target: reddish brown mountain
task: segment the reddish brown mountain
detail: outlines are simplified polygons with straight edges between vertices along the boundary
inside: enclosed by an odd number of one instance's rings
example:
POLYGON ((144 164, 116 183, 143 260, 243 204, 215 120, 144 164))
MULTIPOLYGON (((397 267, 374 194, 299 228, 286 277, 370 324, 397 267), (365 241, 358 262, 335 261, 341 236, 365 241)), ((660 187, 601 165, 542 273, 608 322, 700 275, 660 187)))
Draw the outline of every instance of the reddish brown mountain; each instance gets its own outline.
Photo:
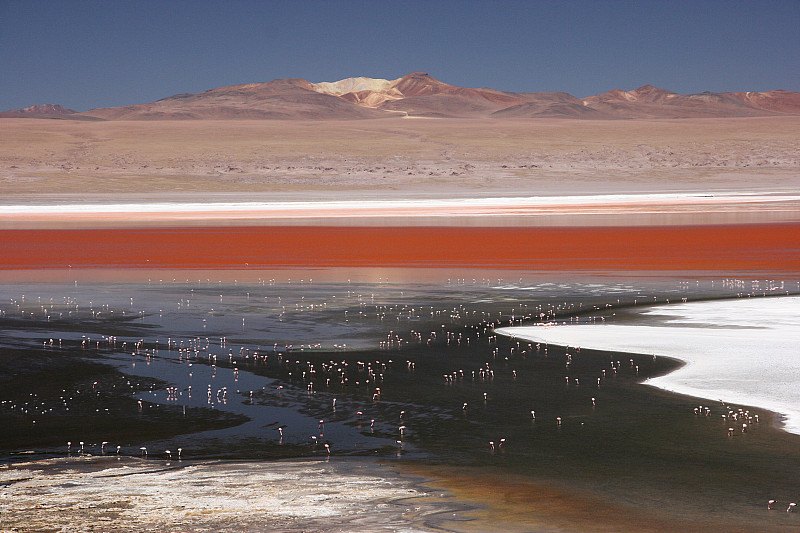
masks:
POLYGON ((457 117, 485 116, 495 111, 525 102, 525 99, 515 94, 485 88, 475 89, 453 86, 442 82, 423 72, 415 72, 394 81, 391 87, 401 94, 402 98, 385 101, 377 107, 385 110, 404 113, 411 116, 434 116, 457 117))
POLYGON ((599 95, 580 98, 561 92, 512 93, 486 88, 465 88, 447 84, 423 72, 415 72, 394 80, 360 77, 331 82, 312 83, 302 79, 279 79, 268 82, 229 86, 194 94, 179 94, 154 102, 114 108, 94 109, 80 114, 57 106, 36 106, 0 114, 6 117, 33 117, 111 120, 243 119, 323 120, 334 119, 360 119, 396 116, 405 117, 489 117, 495 119, 534 118, 595 119, 747 117, 751 116, 800 115, 800 93, 780 90, 761 92, 714 93, 708 92, 684 95, 649 85, 628 91, 616 89, 599 95))
POLYGON ((371 118, 381 116, 380 112, 355 105, 340 98, 315 91, 311 83, 301 79, 280 79, 269 82, 239 85, 214 89, 200 93, 175 95, 152 103, 113 108, 94 109, 81 114, 88 116, 112 120, 195 119, 304 119, 309 120, 371 118))
POLYGON ((800 114, 800 93, 781 91, 737 93, 719 93, 705 92, 696 94, 682 95, 647 85, 631 91, 614 90, 600 95, 583 98, 584 105, 617 118, 696 118, 729 117, 764 116, 778 114, 800 114))
POLYGON ((796 114, 800 113, 800 93, 781 90, 774 90, 765 92, 750 92, 722 93, 729 95, 733 98, 741 100, 744 105, 761 110, 784 114, 796 114))

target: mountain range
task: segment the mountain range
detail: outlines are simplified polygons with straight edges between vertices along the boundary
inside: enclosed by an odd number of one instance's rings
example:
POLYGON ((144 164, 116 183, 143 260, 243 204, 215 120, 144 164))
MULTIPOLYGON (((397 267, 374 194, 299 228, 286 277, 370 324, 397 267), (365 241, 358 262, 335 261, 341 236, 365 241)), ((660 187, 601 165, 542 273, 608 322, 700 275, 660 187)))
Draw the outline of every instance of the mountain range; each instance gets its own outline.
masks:
POLYGON ((629 91, 616 89, 599 95, 578 98, 564 92, 508 92, 487 88, 465 88, 446 84, 423 72, 415 72, 394 80, 360 77, 331 82, 313 83, 299 78, 279 79, 268 82, 229 86, 191 94, 178 94, 153 102, 110 108, 99 108, 80 113, 53 104, 32 106, 22 109, 0 113, 0 117, 65 118, 91 120, 267 119, 304 120, 366 119, 392 116, 440 118, 490 118, 503 119, 526 118, 612 119, 659 118, 698 118, 800 115, 800 93, 782 90, 762 92, 707 92, 685 95, 648 85, 629 91))
POLYGON ((0 113, 0 117, 11 118, 24 118, 29 117, 40 118, 44 117, 47 118, 51 117, 56 118, 64 116, 76 115, 78 112, 61 106, 56 104, 43 104, 41 105, 33 105, 20 109, 7 111, 0 113))

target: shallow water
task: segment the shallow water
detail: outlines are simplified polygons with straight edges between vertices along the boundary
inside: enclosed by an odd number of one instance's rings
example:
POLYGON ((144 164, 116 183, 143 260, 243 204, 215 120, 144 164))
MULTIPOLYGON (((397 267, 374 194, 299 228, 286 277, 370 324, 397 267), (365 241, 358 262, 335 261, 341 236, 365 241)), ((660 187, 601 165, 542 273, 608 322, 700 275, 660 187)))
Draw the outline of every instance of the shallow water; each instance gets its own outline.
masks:
MULTIPOLYGON (((428 411, 437 413, 434 418, 462 418, 463 408, 441 413, 442 400, 452 394, 453 382, 442 378, 444 371, 453 372, 446 359, 476 368, 493 363, 501 373, 514 375, 507 358, 497 361, 498 347, 487 341, 489 324, 554 313, 572 314, 601 301, 635 298, 652 289, 662 296, 685 293, 685 287, 670 281, 641 279, 637 285, 616 280, 594 281, 483 278, 477 279, 449 278, 436 282, 368 283, 266 278, 247 283, 204 280, 167 281, 150 279, 142 283, 17 284, 0 286, 2 306, 0 341, 4 347, 39 349, 52 356, 87 359, 114 367, 125 375, 162 380, 163 385, 145 387, 134 394, 141 412, 162 405, 185 410, 195 408, 246 416, 250 422, 185 437, 187 451, 201 441, 204 456, 224 456, 226 447, 239 449, 237 442, 249 440, 309 447, 307 454, 327 453, 325 443, 340 452, 361 453, 399 447, 405 455, 417 449, 406 437, 414 427, 399 420, 401 410, 425 419, 428 411), (397 387, 391 398, 375 392, 391 374, 398 380, 430 381, 438 387, 409 394, 413 386, 397 387), (332 367, 321 380, 312 377, 317 371, 332 367), (430 363, 418 367, 421 349, 430 363)), ((31 401, 28 409, 30 416, 50 417, 53 407, 31 401)), ((142 443, 133 442, 121 452, 136 453, 142 443)), ((101 379, 91 390, 104 388, 101 379)))

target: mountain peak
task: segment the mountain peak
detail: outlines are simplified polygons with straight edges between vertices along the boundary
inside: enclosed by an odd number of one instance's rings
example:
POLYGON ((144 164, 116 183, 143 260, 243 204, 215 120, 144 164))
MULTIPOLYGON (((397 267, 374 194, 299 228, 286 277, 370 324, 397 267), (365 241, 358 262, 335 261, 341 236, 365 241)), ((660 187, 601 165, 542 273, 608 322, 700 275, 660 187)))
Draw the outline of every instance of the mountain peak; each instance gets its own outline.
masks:
POLYGON ((344 79, 334 82, 321 82, 312 84, 314 89, 318 92, 340 96, 348 93, 365 91, 382 92, 388 91, 397 80, 390 81, 390 80, 365 77, 353 77, 344 79))
POLYGON ((399 79, 422 79, 424 78, 436 81, 432 76, 426 72, 418 71, 407 74, 399 79))
POLYGON ((437 94, 447 91, 455 87, 442 82, 434 78, 425 72, 413 72, 397 80, 394 86, 405 97, 423 96, 437 94))
POLYGON ((632 92, 637 94, 640 97, 644 97, 657 98, 666 97, 677 94, 672 91, 664 89, 648 84, 640 87, 632 92))
POLYGON ((640 93, 649 93, 653 92, 668 93, 674 93, 668 90, 657 87, 650 84, 647 84, 635 89, 635 92, 640 93))

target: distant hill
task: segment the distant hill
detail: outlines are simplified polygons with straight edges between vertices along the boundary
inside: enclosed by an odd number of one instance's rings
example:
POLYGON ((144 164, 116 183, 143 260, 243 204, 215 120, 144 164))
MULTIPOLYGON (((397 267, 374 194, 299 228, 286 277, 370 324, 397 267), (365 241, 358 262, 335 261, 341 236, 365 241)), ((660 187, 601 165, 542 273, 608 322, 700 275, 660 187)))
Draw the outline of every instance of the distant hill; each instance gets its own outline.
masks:
POLYGON ((355 77, 333 82, 314 83, 295 78, 217 88, 199 93, 174 95, 155 102, 112 108, 101 108, 79 113, 55 105, 37 106, 0 113, 0 117, 28 117, 115 120, 257 119, 304 120, 333 120, 378 118, 386 116, 514 119, 523 118, 604 119, 745 117, 752 116, 800 115, 800 93, 787 91, 704 93, 683 95, 650 85, 629 91, 617 89, 598 95, 579 98, 563 92, 545 92, 515 93, 486 88, 463 88, 442 82, 423 72, 415 72, 394 80, 355 77))
POLYGON ((77 114, 75 110, 68 109, 56 104, 43 104, 41 105, 33 105, 20 109, 0 112, 0 118, 60 118, 69 115, 77 114))
POLYGON ((622 118, 690 118, 764 116, 779 114, 800 114, 800 93, 785 91, 723 93, 704 92, 697 94, 682 95, 649 85, 630 91, 615 90, 599 95, 582 99, 587 106, 612 116, 622 118))

